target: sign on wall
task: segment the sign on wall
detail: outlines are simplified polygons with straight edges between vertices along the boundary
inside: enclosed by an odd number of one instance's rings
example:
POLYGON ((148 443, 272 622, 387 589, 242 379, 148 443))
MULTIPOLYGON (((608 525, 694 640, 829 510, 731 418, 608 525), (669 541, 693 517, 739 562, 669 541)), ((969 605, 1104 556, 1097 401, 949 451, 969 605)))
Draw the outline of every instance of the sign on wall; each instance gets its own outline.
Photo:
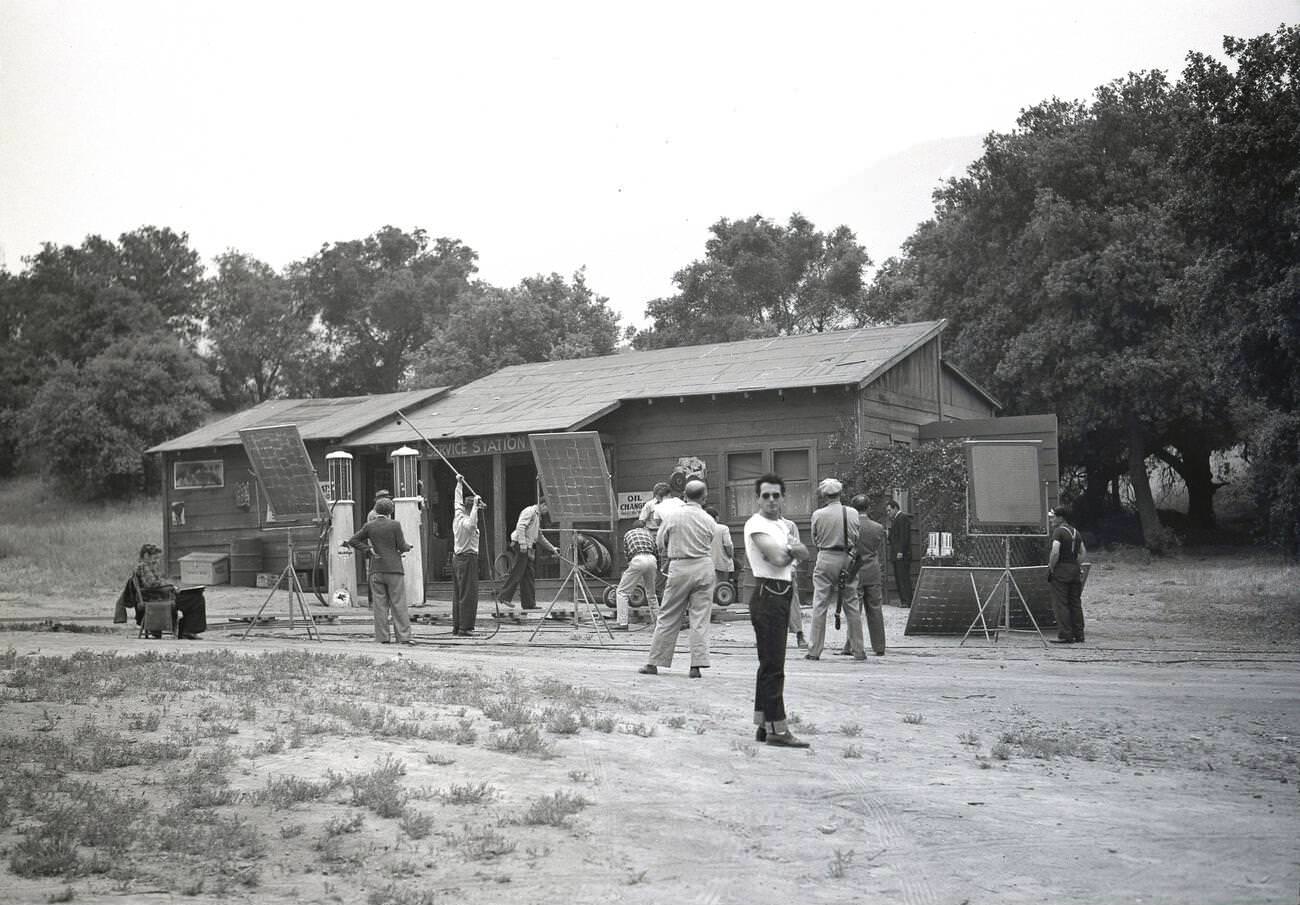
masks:
POLYGON ((616 494, 617 519, 636 519, 639 515, 641 509, 645 502, 653 497, 653 491, 648 491, 620 492, 616 494))

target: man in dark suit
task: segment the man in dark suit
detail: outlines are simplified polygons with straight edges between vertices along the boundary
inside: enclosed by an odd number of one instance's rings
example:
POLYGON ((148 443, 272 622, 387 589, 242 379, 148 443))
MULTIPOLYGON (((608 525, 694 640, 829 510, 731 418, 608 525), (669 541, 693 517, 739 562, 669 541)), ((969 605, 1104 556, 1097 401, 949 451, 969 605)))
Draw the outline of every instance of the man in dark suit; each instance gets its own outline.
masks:
POLYGON ((910 573, 912 556, 911 545, 910 515, 904 512, 896 501, 890 500, 887 504, 889 554, 893 569, 900 607, 905 608, 910 607, 913 595, 912 582, 910 573))

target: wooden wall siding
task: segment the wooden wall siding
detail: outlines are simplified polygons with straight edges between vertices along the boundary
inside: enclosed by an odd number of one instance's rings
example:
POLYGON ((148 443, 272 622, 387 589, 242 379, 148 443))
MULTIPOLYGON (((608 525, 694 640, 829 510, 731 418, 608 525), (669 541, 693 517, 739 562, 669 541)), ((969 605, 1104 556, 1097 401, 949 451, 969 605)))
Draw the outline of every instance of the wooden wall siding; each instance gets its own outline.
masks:
POLYGON ((943 420, 994 418, 997 414, 996 410, 985 397, 975 391, 965 382, 946 369, 943 374, 943 420))
POLYGON ((876 392, 901 400, 910 400, 913 405, 932 408, 938 397, 938 372, 939 346, 937 339, 925 344, 874 381, 869 388, 875 388, 876 392))
MULTIPOLYGON (((180 557, 192 552, 231 553, 233 541, 257 536, 262 539, 263 571, 278 572, 285 566, 288 543, 286 530, 261 530, 259 526, 265 505, 242 445, 163 454, 164 482, 162 517, 164 544, 169 575, 180 575, 180 557), (177 491, 173 485, 173 463, 218 459, 224 464, 224 487, 177 491), (186 525, 172 526, 171 503, 180 501, 185 503, 186 525), (236 506, 237 487, 243 482, 249 485, 250 505, 246 510, 236 506)), ((312 525, 292 528, 295 545, 300 550, 315 550, 319 529, 312 525)), ((327 448, 322 444, 308 444, 308 450, 319 476, 326 473, 324 457, 327 448)))
POLYGON ((592 426, 615 441, 615 491, 650 490, 656 482, 666 480, 678 457, 693 455, 704 459, 709 471, 712 498, 720 497, 724 453, 776 446, 813 447, 816 472, 819 477, 838 467, 838 456, 832 447, 833 438, 843 423, 851 423, 853 416, 853 394, 841 389, 787 391, 783 399, 773 390, 742 397, 691 397, 627 403, 592 426))

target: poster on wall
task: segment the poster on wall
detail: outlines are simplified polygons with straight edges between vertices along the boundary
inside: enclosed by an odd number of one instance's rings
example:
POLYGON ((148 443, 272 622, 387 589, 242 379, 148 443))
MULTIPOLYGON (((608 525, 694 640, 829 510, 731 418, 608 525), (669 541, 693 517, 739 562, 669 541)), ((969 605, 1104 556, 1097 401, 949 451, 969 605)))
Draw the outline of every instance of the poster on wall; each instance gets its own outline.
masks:
POLYGON ((220 460, 202 460, 204 461, 175 462, 173 486, 175 490, 207 489, 224 487, 224 462, 220 460))

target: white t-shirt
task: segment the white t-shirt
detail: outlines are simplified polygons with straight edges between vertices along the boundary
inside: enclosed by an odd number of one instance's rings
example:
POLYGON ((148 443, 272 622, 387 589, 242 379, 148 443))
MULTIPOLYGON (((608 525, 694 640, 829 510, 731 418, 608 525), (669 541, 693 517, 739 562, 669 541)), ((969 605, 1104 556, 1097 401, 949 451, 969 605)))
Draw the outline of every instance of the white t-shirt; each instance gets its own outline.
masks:
POLYGON ((756 578, 765 578, 789 581, 793 578, 794 562, 781 566, 775 565, 762 556, 754 540, 755 534, 767 534, 778 548, 784 550, 792 542, 799 540, 798 530, 794 523, 784 519, 770 519, 760 514, 756 513, 747 520, 744 529, 745 548, 751 571, 756 578))

